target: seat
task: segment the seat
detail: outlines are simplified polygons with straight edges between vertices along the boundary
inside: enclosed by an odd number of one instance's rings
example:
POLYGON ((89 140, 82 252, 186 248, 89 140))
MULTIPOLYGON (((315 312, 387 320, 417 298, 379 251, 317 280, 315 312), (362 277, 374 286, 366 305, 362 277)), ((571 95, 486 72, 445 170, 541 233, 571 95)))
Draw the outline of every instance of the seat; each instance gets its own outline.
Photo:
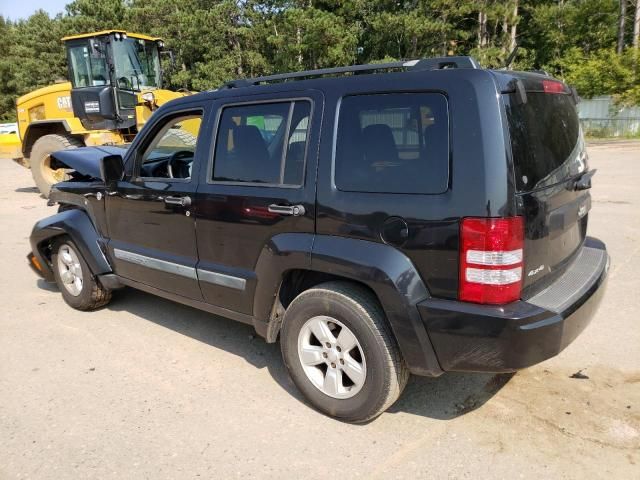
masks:
POLYGON ((234 128, 234 161, 239 167, 242 174, 240 179, 251 182, 270 183, 278 183, 280 174, 280 162, 272 162, 267 147, 259 130, 256 126, 250 125, 243 125, 234 128))
POLYGON ((279 163, 274 169, 265 143, 259 130, 256 126, 249 125, 239 126, 233 125, 229 127, 232 132, 233 148, 230 152, 227 145, 217 151, 215 171, 215 178, 219 180, 275 183, 279 178, 279 163))
POLYGON ((424 143, 427 153, 427 159, 433 162, 440 161, 448 155, 448 125, 446 121, 442 121, 447 117, 441 117, 436 119, 435 123, 425 128, 423 136, 424 143))
POLYGON ((362 144, 364 148, 364 157, 366 162, 370 168, 374 168, 378 171, 384 167, 383 163, 390 162, 396 163, 399 159, 398 153, 391 128, 385 124, 373 124, 366 127, 362 130, 362 144))
POLYGON ((366 127, 362 130, 362 139, 361 144, 363 151, 355 167, 357 174, 355 177, 362 186, 366 186, 373 191, 385 191, 386 187, 390 180, 403 172, 398 172, 399 156, 391 128, 385 124, 373 124, 366 127))

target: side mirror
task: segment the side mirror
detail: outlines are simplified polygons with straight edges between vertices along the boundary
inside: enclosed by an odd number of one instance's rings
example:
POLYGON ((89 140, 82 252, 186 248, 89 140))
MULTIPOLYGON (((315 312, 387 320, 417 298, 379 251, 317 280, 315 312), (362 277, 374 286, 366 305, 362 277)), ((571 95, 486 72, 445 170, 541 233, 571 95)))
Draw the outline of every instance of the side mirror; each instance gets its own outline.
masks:
POLYGON ((122 156, 118 155, 108 155, 100 159, 100 176, 107 186, 111 185, 121 180, 124 174, 124 164, 122 156))

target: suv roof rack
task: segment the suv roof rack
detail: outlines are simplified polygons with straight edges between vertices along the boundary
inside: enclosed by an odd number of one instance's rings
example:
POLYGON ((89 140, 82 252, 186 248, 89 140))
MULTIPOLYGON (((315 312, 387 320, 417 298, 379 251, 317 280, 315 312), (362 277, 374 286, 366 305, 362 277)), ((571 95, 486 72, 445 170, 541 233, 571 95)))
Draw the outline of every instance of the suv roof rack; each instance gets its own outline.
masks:
POLYGON ((328 68, 270 75, 245 79, 237 79, 224 84, 219 88, 223 89, 238 88, 273 82, 330 75, 353 73, 370 72, 381 70, 408 69, 412 71, 433 70, 456 68, 465 68, 480 69, 481 67, 477 61, 473 57, 467 56, 451 56, 447 57, 439 57, 374 64, 366 64, 332 68, 328 68))
POLYGON ((530 70, 526 70, 529 72, 544 75, 549 77, 551 76, 546 70, 538 69, 534 69, 530 70))

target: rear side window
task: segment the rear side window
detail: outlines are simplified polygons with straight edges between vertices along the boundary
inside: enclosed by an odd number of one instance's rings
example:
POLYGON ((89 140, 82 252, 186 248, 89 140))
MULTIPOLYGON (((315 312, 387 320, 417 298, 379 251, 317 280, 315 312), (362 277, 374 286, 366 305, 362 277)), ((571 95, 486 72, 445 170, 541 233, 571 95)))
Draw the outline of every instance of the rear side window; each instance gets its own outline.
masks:
POLYGON ((337 188, 344 191, 366 192, 432 194, 447 191, 449 159, 449 123, 446 96, 436 93, 402 93, 349 96, 342 98, 338 122, 335 155, 335 181, 337 188))
POLYGON ((212 180, 222 182, 297 186, 303 183, 304 170, 311 105, 308 100, 271 103, 253 104, 225 107, 221 114, 216 144, 212 180))
POLYGON ((527 191, 558 183, 584 170, 583 144, 578 117, 572 98, 568 95, 536 92, 526 92, 526 103, 517 102, 514 95, 505 95, 505 102, 510 134, 516 181, 517 191, 527 191))

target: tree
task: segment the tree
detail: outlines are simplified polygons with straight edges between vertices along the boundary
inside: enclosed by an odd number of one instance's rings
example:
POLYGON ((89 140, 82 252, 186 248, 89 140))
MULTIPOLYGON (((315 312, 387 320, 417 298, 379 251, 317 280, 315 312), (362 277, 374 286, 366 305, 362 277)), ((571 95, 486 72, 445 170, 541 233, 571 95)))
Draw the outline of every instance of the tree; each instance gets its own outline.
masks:
POLYGON ((15 100, 20 96, 36 88, 51 84, 66 77, 66 64, 64 52, 60 39, 63 35, 59 16, 52 20, 45 11, 39 10, 27 20, 22 20, 14 23, 4 21, 0 22, 0 28, 3 32, 0 36, 0 44, 3 54, 0 60, 0 117, 4 120, 15 120, 15 100))
POLYGON ((127 6, 124 0, 74 0, 65 7, 67 14, 60 19, 66 34, 74 34, 85 33, 109 29, 126 29, 127 26, 125 20, 127 10, 127 6))
POLYGON ((627 0, 222 0, 72 0, 62 15, 52 18, 40 10, 26 20, 10 22, 0 18, 0 119, 6 120, 15 118, 14 103, 18 96, 66 76, 65 53, 60 37, 70 34, 117 28, 162 37, 176 59, 175 69, 164 60, 165 85, 169 88, 212 89, 231 79, 280 72, 409 58, 472 54, 486 67, 501 67, 517 42, 520 47, 513 69, 543 69, 576 85, 583 96, 610 94, 625 103, 640 102, 640 76, 638 70, 640 23, 640 0, 627 5, 627 0), (632 18, 634 31, 625 31, 632 18))
POLYGON ((640 41, 640 0, 636 0, 633 33, 633 45, 634 49, 638 50, 640 41))
POLYGON ((626 14, 627 0, 619 0, 619 12, 618 25, 617 48, 617 53, 622 54, 624 47, 625 28, 626 14))

